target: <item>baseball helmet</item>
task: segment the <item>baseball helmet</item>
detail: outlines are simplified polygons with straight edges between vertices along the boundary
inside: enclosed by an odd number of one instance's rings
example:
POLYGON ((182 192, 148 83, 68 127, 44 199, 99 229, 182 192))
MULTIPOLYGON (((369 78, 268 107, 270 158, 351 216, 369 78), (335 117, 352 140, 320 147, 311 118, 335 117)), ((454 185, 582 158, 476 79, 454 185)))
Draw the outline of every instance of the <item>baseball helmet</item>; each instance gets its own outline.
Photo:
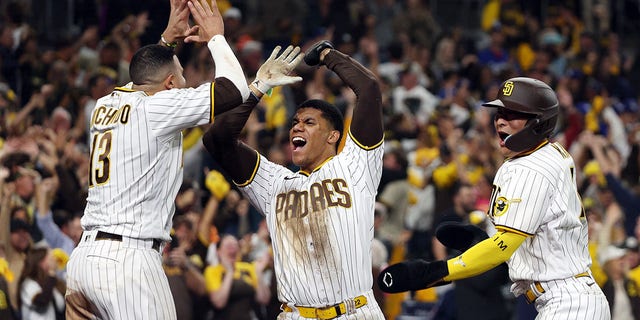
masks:
POLYGON ((524 151, 537 146, 540 142, 549 137, 555 127, 558 118, 559 110, 559 103, 555 93, 546 83, 535 79, 524 77, 518 77, 509 79, 502 83, 497 99, 481 105, 488 107, 501 107, 518 112, 532 115, 532 117, 521 131, 511 135, 505 139, 505 146, 509 149, 518 152, 524 151))

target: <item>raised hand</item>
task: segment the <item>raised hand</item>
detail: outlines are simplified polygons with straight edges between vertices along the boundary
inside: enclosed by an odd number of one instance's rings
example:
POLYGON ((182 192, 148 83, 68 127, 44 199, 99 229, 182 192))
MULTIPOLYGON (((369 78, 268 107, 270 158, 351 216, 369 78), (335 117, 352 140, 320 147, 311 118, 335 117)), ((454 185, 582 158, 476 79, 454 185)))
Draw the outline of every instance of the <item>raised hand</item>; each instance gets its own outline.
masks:
POLYGON ((187 4, 193 18, 197 25, 188 30, 189 35, 185 38, 185 42, 208 42, 214 35, 224 35, 224 26, 223 19, 218 9, 216 1, 211 1, 211 7, 206 0, 194 0, 187 3, 187 4))
POLYGON ((179 39, 181 39, 187 36, 189 31, 193 29, 189 25, 188 21, 190 13, 189 9, 187 6, 187 0, 171 0, 171 7, 169 19, 165 30, 162 35, 165 41, 169 43, 175 43, 179 39))
POLYGON ((303 79, 298 76, 288 76, 299 64, 303 60, 304 56, 299 47, 294 47, 290 45, 278 56, 281 49, 281 46, 276 46, 267 60, 262 65, 257 72, 256 78, 252 84, 254 87, 264 94, 271 88, 278 86, 290 84, 301 81, 303 79))
POLYGON ((311 48, 307 50, 306 58, 304 60, 307 65, 312 66, 321 65, 324 57, 323 52, 327 49, 333 49, 334 47, 330 41, 326 40, 322 40, 314 44, 311 48))
POLYGON ((235 261, 233 258, 226 255, 220 255, 219 258, 220 264, 229 272, 233 272, 235 268, 235 261))

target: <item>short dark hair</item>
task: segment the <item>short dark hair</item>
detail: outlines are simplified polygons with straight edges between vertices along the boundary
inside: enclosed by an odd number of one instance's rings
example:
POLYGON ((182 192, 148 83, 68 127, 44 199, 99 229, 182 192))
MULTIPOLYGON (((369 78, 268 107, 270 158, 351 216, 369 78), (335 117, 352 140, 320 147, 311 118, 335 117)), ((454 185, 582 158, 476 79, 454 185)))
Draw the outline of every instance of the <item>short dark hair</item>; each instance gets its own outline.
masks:
POLYGON ((174 53, 172 49, 168 47, 155 44, 147 45, 139 49, 132 58, 129 69, 129 76, 134 84, 143 84, 150 83, 158 73, 163 71, 169 65, 173 64, 173 59, 174 53))
POLYGON ((60 228, 64 227, 67 224, 75 218, 75 216, 67 210, 61 209, 57 209, 52 212, 52 214, 54 223, 60 228))
POLYGON ((340 143, 344 127, 344 119, 342 114, 339 109, 335 106, 325 101, 317 99, 311 99, 303 102, 296 107, 296 111, 305 108, 313 108, 321 111, 322 117, 326 119, 332 125, 335 130, 339 131, 340 137, 336 144, 336 150, 340 143))

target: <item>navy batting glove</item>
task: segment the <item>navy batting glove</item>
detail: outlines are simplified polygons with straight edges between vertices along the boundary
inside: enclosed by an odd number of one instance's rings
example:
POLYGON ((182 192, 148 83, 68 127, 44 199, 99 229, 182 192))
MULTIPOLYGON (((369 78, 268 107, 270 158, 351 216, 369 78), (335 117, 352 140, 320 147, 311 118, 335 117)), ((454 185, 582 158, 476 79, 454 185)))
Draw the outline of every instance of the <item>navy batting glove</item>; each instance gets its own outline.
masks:
POLYGON ((323 40, 314 44, 305 54, 304 60, 307 65, 312 66, 321 65, 322 63, 320 60, 320 55, 323 50, 327 48, 334 48, 333 44, 327 40, 323 40))
POLYGON ((488 238, 487 232, 473 225, 456 222, 442 222, 436 229, 436 237, 445 247, 455 249, 464 252, 477 243, 482 241, 488 238))
POLYGON ((444 281, 443 278, 449 274, 447 263, 441 260, 432 262, 416 259, 395 264, 390 266, 382 271, 377 278, 378 287, 384 292, 391 293, 396 293, 408 291, 415 291, 450 283, 450 281, 444 281))

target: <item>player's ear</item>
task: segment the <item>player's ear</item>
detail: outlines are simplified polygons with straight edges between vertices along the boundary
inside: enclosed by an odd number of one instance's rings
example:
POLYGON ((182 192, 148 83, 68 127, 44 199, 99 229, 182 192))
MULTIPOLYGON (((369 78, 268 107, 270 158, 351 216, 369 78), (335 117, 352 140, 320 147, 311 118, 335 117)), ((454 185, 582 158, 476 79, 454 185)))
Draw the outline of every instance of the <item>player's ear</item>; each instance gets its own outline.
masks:
POLYGON ((164 88, 167 89, 171 89, 176 87, 177 86, 175 74, 171 73, 164 79, 163 84, 164 88))
POLYGON ((332 144, 336 143, 339 140, 340 136, 340 132, 337 130, 332 130, 329 134, 327 141, 332 144))

